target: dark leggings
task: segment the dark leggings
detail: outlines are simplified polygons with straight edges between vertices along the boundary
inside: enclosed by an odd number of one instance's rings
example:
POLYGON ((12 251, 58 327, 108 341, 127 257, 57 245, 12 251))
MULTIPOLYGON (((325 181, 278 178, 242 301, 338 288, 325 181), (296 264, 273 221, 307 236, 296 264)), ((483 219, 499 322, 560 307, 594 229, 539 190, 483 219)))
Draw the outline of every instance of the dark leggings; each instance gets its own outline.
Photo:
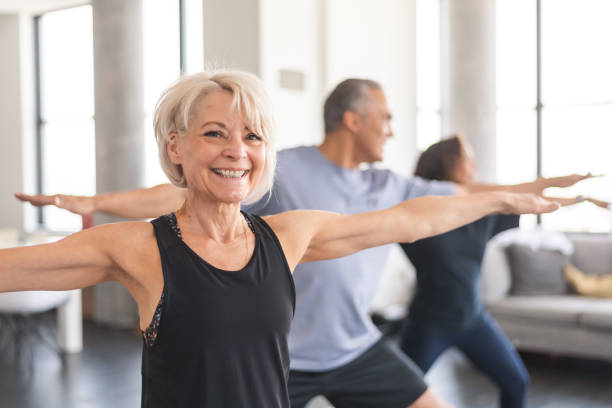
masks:
POLYGON ((485 313, 463 331, 457 334, 445 335, 430 334, 407 322, 402 329, 401 338, 401 349, 426 373, 438 357, 449 347, 454 346, 461 350, 472 363, 496 383, 501 392, 500 408, 521 408, 525 406, 527 389, 529 384, 529 375, 520 357, 509 340, 489 315, 485 313))

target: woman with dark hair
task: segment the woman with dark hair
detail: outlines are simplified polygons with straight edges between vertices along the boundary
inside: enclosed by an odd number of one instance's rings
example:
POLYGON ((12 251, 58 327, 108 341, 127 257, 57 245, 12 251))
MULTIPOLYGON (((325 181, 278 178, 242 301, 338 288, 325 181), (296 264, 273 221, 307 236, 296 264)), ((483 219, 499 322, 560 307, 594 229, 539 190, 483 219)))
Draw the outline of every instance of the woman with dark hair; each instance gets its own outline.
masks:
POLYGON ((459 178, 465 181, 464 179, 469 179, 475 169, 468 146, 464 143, 463 138, 459 135, 455 135, 432 145, 420 155, 415 171, 415 176, 433 180, 456 181, 460 184, 464 184, 455 179, 459 178), (465 156, 466 160, 460 160, 465 156), (471 171, 470 175, 467 171, 471 171))
MULTIPOLYGON (((527 371, 514 347, 492 318, 484 309, 479 298, 478 285, 482 261, 487 243, 493 236, 504 230, 518 226, 519 216, 497 214, 482 218, 472 223, 443 234, 408 244, 402 244, 402 248, 416 269, 417 283, 416 292, 409 309, 409 316, 401 331, 401 349, 426 373, 439 356, 447 349, 454 346, 461 350, 472 363, 494 381, 501 390, 501 408, 524 407, 529 380, 527 371)), ((430 146, 420 157, 414 174, 422 178, 456 182, 463 185, 472 185, 476 169, 470 147, 461 136, 456 135, 430 146)), ((534 182, 499 188, 540 194, 545 186, 562 186, 559 179, 539 179, 534 182)), ((562 205, 574 204, 586 200, 579 196, 574 198, 554 198, 562 205)), ((587 199, 597 205, 603 202, 587 199)))

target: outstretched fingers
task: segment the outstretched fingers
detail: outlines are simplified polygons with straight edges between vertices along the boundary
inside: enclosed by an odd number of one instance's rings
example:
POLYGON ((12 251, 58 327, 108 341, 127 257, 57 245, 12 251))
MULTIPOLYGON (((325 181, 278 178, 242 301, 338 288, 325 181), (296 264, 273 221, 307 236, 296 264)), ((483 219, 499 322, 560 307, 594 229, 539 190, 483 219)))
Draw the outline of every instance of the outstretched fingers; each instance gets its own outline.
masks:
POLYGON ((95 199, 92 197, 67 195, 62 194, 48 195, 41 194, 33 195, 29 195, 21 193, 15 193, 16 198, 24 202, 28 202, 33 205, 39 207, 48 205, 52 205, 79 215, 88 215, 93 213, 95 209, 95 199))
POLYGON ((584 180, 604 176, 600 174, 596 175, 590 172, 586 174, 574 174, 558 178, 558 183, 557 187, 569 187, 574 185, 584 180))
POLYGON ((37 207, 48 205, 57 205, 58 200, 57 196, 53 195, 44 195, 42 194, 30 195, 22 193, 15 193, 14 196, 19 200, 23 202, 27 202, 37 207))

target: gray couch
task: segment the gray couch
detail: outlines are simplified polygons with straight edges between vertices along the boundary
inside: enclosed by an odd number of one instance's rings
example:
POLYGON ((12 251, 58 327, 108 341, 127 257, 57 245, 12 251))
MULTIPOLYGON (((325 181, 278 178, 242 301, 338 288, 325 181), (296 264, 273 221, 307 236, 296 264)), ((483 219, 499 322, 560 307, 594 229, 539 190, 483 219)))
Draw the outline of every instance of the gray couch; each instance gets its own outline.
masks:
MULTIPOLYGON (((493 241, 487 248, 483 265, 481 287, 483 300, 490 312, 519 350, 542 352, 561 355, 612 360, 612 298, 608 299, 589 298, 574 294, 547 296, 514 296, 510 294, 512 276, 504 250, 493 241)), ((612 273, 612 236, 600 234, 579 235, 568 235, 574 245, 574 252, 569 261, 584 272, 601 274, 612 273)))

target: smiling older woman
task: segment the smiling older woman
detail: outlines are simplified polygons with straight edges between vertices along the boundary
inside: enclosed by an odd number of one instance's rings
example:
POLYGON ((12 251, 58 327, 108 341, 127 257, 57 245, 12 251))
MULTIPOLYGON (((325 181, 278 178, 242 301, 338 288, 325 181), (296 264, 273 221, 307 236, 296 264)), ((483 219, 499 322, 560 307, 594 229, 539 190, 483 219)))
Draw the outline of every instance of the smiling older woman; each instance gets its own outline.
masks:
POLYGON ((406 201, 387 210, 351 215, 314 211, 292 211, 262 218, 241 212, 240 203, 253 202, 264 195, 272 185, 275 161, 273 127, 268 99, 260 81, 250 74, 229 71, 212 74, 202 73, 180 79, 164 93, 155 111, 155 129, 162 166, 173 184, 187 188, 186 201, 178 211, 150 222, 130 222, 99 226, 70 236, 54 244, 0 250, 0 291, 76 289, 106 281, 119 281, 137 301, 144 338, 142 407, 289 407, 286 385, 289 367, 287 337, 292 319, 295 297, 291 273, 298 263, 341 257, 363 249, 393 242, 410 242, 450 230, 491 213, 553 212, 559 205, 536 196, 498 192, 455 197, 425 197, 406 201))

